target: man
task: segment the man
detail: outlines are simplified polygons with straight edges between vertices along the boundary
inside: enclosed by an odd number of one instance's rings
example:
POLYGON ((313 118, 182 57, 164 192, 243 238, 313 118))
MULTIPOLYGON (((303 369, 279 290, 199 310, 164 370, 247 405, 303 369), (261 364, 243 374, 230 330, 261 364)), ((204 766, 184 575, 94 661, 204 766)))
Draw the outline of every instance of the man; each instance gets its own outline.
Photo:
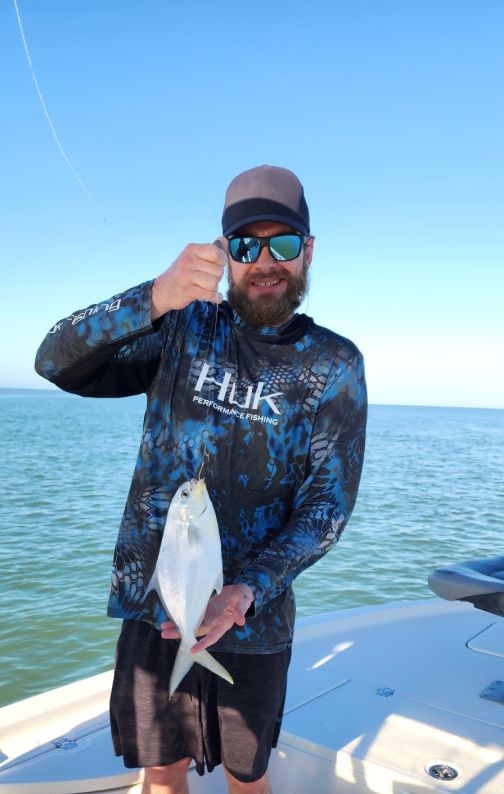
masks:
POLYGON ((200 775, 222 761, 230 793, 270 793, 267 770, 271 748, 276 745, 282 717, 295 611, 292 583, 296 576, 316 561, 338 540, 355 504, 363 460, 366 416, 366 394, 362 356, 350 341, 295 313, 305 293, 314 244, 303 187, 291 170, 262 165, 236 176, 227 190, 222 221, 224 235, 213 244, 190 244, 161 276, 58 322, 43 341, 37 357, 37 371, 65 390, 88 396, 123 396, 146 392, 147 402, 143 436, 115 552, 108 614, 123 619, 110 707, 114 747, 127 766, 145 766, 144 794, 184 794, 187 790, 187 769, 192 758, 200 775), (154 567, 169 504, 181 482, 203 475, 217 515, 222 545, 224 588, 210 600, 194 651, 208 647, 235 679, 232 686, 195 663, 170 700, 167 685, 177 648, 177 630, 153 593, 143 598, 154 567), (227 266, 229 282, 227 302, 219 295, 219 282, 227 266))

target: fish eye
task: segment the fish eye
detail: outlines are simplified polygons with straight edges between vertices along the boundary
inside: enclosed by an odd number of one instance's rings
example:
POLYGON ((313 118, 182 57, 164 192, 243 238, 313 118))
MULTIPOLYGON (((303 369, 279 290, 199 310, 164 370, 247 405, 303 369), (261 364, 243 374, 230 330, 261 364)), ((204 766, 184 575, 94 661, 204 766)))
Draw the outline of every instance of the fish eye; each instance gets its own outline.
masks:
POLYGON ((182 500, 183 499, 188 499, 190 495, 190 491, 187 489, 183 489, 181 493, 182 500))

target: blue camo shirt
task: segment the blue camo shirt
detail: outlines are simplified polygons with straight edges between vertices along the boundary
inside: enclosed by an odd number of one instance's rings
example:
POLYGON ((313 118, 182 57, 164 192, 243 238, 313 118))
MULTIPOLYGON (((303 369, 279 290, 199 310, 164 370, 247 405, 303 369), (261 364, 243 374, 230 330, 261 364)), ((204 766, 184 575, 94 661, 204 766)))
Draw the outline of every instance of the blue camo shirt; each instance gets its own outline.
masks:
POLYGON ((66 317, 50 330, 37 353, 36 370, 64 390, 85 396, 116 397, 147 393, 147 405, 138 457, 115 549, 108 614, 122 619, 143 619, 158 627, 167 618, 155 593, 142 600, 154 569, 169 504, 181 483, 199 475, 201 467, 216 512, 221 538, 225 584, 246 582, 256 595, 252 611, 244 627, 233 627, 213 648, 246 653, 270 653, 286 649, 292 642, 295 606, 291 583, 304 570, 317 561, 337 542, 354 508, 363 463, 367 404, 362 355, 351 341, 314 323, 311 318, 300 314, 280 328, 250 329, 227 306, 195 302, 183 310, 171 312, 151 323, 151 281, 66 317))

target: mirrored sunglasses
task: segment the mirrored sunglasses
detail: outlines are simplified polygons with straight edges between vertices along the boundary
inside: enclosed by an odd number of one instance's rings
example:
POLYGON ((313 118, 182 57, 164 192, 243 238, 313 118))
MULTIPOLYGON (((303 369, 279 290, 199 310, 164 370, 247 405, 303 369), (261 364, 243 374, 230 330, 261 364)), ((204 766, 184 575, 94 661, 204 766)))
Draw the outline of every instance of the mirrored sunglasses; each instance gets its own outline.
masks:
POLYGON ((263 248, 267 246, 272 257, 277 261, 289 261, 295 259, 300 255, 303 245, 307 240, 309 236, 293 233, 287 233, 263 237, 249 236, 235 236, 228 238, 229 252, 234 261, 242 263, 253 263, 257 261, 263 248))

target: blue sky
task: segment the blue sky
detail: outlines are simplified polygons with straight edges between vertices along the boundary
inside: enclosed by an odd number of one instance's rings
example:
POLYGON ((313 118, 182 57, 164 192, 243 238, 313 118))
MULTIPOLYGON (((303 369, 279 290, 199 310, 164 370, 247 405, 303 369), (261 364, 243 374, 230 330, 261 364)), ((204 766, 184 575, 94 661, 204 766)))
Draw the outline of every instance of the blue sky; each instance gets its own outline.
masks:
POLYGON ((188 242, 211 242, 218 234, 225 188, 236 173, 265 162, 294 169, 304 184, 316 240, 310 295, 303 308, 320 323, 352 338, 365 354, 370 400, 376 403, 504 407, 504 181, 503 152, 504 4, 499 0, 341 0, 331 2, 173 2, 163 0, 17 0, 33 67, 56 134, 85 191, 66 163, 41 107, 24 50, 13 0, 0 1, 1 104, 0 147, 0 248, 2 288, 0 386, 45 387, 33 371, 34 353, 47 329, 62 316, 159 274, 188 242))

